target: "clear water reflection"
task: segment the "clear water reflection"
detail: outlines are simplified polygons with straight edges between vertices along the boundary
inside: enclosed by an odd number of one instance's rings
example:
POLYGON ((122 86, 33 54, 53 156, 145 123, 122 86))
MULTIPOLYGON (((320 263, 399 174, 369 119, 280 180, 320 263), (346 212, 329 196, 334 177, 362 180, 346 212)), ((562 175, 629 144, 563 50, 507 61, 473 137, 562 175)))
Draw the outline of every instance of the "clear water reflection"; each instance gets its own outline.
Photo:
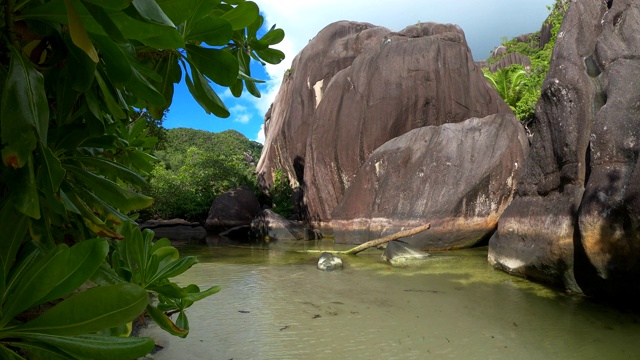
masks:
POLYGON ((183 247, 180 253, 198 256, 200 262, 179 282, 200 284, 205 287, 218 284, 223 286, 223 291, 189 308, 191 333, 187 339, 173 338, 152 325, 140 335, 154 337, 165 349, 148 358, 159 359, 393 359, 636 359, 640 358, 640 317, 563 294, 539 285, 495 271, 486 263, 486 248, 434 254, 423 266, 409 269, 392 268, 378 260, 380 251, 370 250, 355 257, 342 257, 346 268, 341 272, 323 273, 314 268, 318 255, 297 252, 306 248, 334 247, 328 240, 314 245, 276 245, 269 249, 230 247, 215 244, 183 247))

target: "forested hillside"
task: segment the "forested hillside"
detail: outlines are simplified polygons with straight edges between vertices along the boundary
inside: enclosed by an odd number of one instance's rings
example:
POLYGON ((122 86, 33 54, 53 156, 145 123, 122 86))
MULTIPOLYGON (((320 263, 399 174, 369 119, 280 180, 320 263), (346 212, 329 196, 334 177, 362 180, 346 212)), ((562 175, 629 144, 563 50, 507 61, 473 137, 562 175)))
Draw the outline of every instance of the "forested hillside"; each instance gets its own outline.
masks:
POLYGON ((167 130, 165 142, 154 151, 154 155, 160 160, 151 173, 145 193, 155 199, 154 204, 142 213, 145 218, 162 218, 166 219, 178 217, 198 221, 204 221, 213 199, 220 194, 241 185, 247 185, 252 188, 256 188, 255 164, 262 150, 262 145, 233 130, 216 133, 192 129, 179 128, 167 130))

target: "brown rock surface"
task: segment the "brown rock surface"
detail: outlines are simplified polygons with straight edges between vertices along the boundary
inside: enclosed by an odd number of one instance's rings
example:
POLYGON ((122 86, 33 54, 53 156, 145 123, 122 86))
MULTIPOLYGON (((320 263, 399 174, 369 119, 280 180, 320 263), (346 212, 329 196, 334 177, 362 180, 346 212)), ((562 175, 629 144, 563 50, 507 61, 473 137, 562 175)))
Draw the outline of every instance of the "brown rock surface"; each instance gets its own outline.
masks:
POLYGON ((208 217, 205 223, 205 229, 210 232, 217 233, 239 226, 246 225, 250 225, 252 220, 261 210, 260 205, 254 193, 246 185, 226 192, 214 199, 208 217))
POLYGON ((324 88, 322 98, 315 111, 313 125, 308 135, 303 179, 304 197, 308 217, 313 221, 324 222, 331 220, 331 213, 341 201, 345 190, 351 185, 358 170, 376 148, 392 138, 402 135, 413 129, 431 125, 460 122, 472 117, 480 117, 500 112, 511 112, 486 81, 480 69, 475 66, 462 31, 457 25, 426 23, 408 28, 399 33, 391 33, 382 41, 363 50, 350 66, 337 73, 324 88))
POLYGON ((422 127, 390 140, 375 150, 358 172, 340 204, 333 212, 333 229, 336 242, 361 243, 409 228, 431 223, 431 229, 402 240, 423 250, 442 250, 468 247, 477 243, 495 229, 500 215, 512 198, 519 173, 528 148, 527 140, 523 128, 513 114, 502 113, 481 118, 473 118, 459 123, 422 127))
POLYGON ((637 30, 640 25, 640 4, 630 0, 617 0, 608 2, 584 1, 572 2, 560 30, 549 73, 544 83, 542 95, 531 130, 533 134, 532 146, 516 196, 501 218, 498 230, 490 241, 489 259, 496 266, 512 273, 562 285, 572 290, 620 299, 640 294, 640 234, 639 230, 640 208, 640 174, 637 170, 640 150, 640 37, 637 30))

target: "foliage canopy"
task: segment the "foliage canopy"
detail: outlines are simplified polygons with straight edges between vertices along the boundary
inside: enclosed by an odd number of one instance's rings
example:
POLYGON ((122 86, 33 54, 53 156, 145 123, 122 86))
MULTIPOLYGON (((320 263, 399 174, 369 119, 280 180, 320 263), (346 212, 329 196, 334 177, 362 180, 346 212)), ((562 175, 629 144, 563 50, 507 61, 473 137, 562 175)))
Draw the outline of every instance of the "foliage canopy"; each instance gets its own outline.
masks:
POLYGON ((146 185, 145 177, 154 169, 155 158, 148 153, 157 140, 149 136, 149 121, 133 114, 143 110, 159 119, 172 102, 174 85, 183 78, 193 96, 206 112, 223 118, 230 114, 209 81, 230 89, 233 96, 240 96, 245 89, 254 96, 261 96, 250 73, 250 62, 279 63, 284 53, 270 47, 282 41, 285 32, 274 27, 258 37, 264 21, 255 2, 240 0, 5 0, 0 7, 0 26, 4 29, 0 44, 0 136, 2 163, 0 167, 0 227, 4 230, 0 248, 0 354, 2 358, 105 359, 124 359, 141 357, 153 348, 153 340, 128 337, 131 320, 146 309, 156 322, 175 335, 186 336, 189 327, 183 309, 220 289, 215 287, 201 291, 194 285, 181 288, 169 279, 189 269, 196 261, 192 258, 178 259, 178 251, 163 240, 152 243, 153 233, 138 230, 133 212, 149 206, 153 200, 135 190, 146 185), (72 295, 32 320, 35 307, 69 295, 90 279, 97 286, 72 295), (148 293, 158 293, 161 303, 149 305, 148 293), (176 324, 164 311, 178 311, 176 324))

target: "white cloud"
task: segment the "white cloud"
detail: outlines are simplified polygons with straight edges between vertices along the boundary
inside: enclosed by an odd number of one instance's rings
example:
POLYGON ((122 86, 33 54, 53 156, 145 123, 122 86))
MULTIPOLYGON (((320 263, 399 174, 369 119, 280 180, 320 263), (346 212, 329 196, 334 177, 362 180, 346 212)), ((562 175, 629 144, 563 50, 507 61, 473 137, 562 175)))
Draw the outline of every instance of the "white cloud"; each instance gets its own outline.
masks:
POLYGON ((236 122, 243 124, 248 124, 251 119, 251 115, 247 114, 248 113, 244 113, 242 114, 236 114, 236 115, 233 121, 236 122))
POLYGON ((264 144, 266 137, 265 138, 264 124, 262 124, 260 128, 260 129, 256 135, 256 138, 253 140, 263 144, 264 144))

